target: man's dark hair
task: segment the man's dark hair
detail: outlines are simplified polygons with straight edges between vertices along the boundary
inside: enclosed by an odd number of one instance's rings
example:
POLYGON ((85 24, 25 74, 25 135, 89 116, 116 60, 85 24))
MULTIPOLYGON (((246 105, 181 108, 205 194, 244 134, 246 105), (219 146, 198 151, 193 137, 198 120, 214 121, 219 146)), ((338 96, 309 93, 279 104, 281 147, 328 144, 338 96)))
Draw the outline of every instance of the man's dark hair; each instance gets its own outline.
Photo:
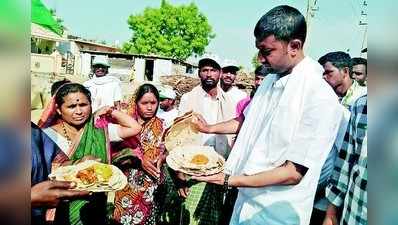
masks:
POLYGON ((352 64, 353 66, 358 65, 363 65, 367 66, 367 59, 360 57, 355 57, 353 58, 352 59, 352 64))
POLYGON ((281 5, 274 8, 269 11, 264 15, 260 19, 257 23, 254 30, 254 35, 259 42, 271 35, 274 35, 277 40, 285 41, 288 42, 294 39, 298 39, 302 41, 302 44, 304 44, 306 37, 306 30, 307 32, 306 22, 304 17, 297 9, 290 6, 285 5, 281 5))
POLYGON ((54 95, 59 88, 66 83, 71 83, 71 81, 67 79, 62 79, 64 80, 60 80, 53 83, 51 87, 51 96, 55 96, 54 95))
POLYGON ((359 57, 356 57, 352 58, 352 63, 353 67, 355 65, 364 64, 362 65, 367 65, 367 59, 359 57))
POLYGON ((365 71, 367 74, 367 59, 359 57, 355 57, 353 58, 352 59, 352 66, 359 65, 365 65, 365 71))
POLYGON ((261 65, 257 67, 254 72, 255 74, 255 76, 260 76, 264 77, 270 73, 271 73, 272 70, 270 68, 263 65, 261 65))
POLYGON ((337 52, 332 52, 328 53, 321 57, 320 57, 318 61, 322 66, 329 62, 340 70, 346 67, 349 68, 349 73, 351 77, 352 71, 352 62, 351 58, 349 54, 341 51, 335 51, 337 52))

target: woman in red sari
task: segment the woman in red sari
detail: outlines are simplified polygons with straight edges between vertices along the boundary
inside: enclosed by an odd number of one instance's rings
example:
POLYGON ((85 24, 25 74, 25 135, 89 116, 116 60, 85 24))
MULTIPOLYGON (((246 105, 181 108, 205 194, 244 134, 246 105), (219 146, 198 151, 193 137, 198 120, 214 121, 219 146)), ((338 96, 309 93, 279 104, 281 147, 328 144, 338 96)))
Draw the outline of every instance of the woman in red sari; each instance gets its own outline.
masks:
POLYGON ((162 139, 164 128, 162 120, 155 116, 159 105, 159 94, 155 86, 148 84, 140 86, 130 104, 129 114, 133 116, 139 123, 142 127, 141 133, 132 138, 121 145, 112 147, 112 150, 117 149, 124 149, 113 154, 113 163, 121 168, 128 178, 129 185, 121 191, 116 192, 115 201, 114 219, 119 223, 124 225, 129 224, 137 224, 148 225, 157 223, 159 215, 159 200, 156 196, 164 181, 164 171, 163 164, 165 160, 162 139))

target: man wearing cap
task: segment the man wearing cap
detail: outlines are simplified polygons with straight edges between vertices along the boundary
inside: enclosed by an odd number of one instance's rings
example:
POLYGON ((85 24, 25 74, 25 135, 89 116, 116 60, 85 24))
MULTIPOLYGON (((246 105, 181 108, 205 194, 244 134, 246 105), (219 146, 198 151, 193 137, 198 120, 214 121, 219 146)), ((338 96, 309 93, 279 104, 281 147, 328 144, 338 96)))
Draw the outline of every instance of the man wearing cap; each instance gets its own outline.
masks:
POLYGON ((167 87, 159 89, 160 105, 159 104, 160 108, 158 111, 157 116, 162 119, 164 120, 164 122, 165 128, 169 128, 172 124, 174 120, 178 115, 178 111, 175 107, 175 103, 176 93, 170 88, 167 87))
POLYGON ((227 93, 227 95, 231 97, 234 102, 235 107, 239 101, 247 97, 247 94, 243 91, 239 90, 234 84, 235 78, 236 80, 237 72, 239 71, 239 67, 238 67, 236 62, 232 60, 225 60, 223 63, 221 73, 220 86, 223 91, 227 93))
MULTIPOLYGON (((182 95, 179 110, 179 114, 181 115, 189 111, 193 111, 200 114, 206 119, 215 123, 231 119, 235 117, 235 105, 229 96, 222 90, 218 84, 220 79, 221 67, 216 57, 209 56, 201 59, 198 64, 199 68, 199 77, 201 81, 200 85, 196 86, 192 91, 182 95)), ((190 221, 189 224, 212 224, 217 225, 221 222, 223 203, 223 191, 221 187, 213 184, 207 184, 203 182, 192 182, 188 181, 185 186, 180 186, 178 191, 179 195, 186 198, 183 213, 183 221, 190 221)), ((230 146, 233 136, 223 134, 219 135, 211 134, 202 134, 202 145, 213 146, 217 152, 226 158, 229 154, 230 150, 230 146)), ((184 180, 185 178, 179 174, 180 179, 184 180)))
POLYGON ((107 57, 103 56, 96 56, 93 61, 93 72, 95 76, 89 80, 83 83, 84 86, 89 89, 91 93, 92 103, 92 111, 94 112, 98 109, 104 106, 115 106, 120 109, 120 102, 122 99, 122 95, 120 83, 119 79, 113 76, 107 76, 109 67, 110 67, 107 57))

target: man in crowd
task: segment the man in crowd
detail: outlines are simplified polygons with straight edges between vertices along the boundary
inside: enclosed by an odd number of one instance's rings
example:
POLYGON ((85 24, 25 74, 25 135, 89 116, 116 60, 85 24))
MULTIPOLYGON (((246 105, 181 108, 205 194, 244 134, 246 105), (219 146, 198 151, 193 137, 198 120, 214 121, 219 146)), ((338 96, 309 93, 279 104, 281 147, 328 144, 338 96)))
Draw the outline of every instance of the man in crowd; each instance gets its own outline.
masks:
POLYGON ((238 197, 235 204, 230 224, 296 224, 305 225, 309 223, 318 180, 322 166, 328 153, 325 149, 331 149, 341 120, 343 107, 339 104, 338 99, 331 88, 322 78, 322 68, 316 61, 304 56, 303 47, 306 35, 306 23, 303 15, 295 8, 285 5, 274 8, 261 17, 254 30, 256 46, 259 50, 259 61, 267 67, 272 68, 272 72, 258 89, 244 116, 226 122, 210 125, 202 118, 198 116, 196 124, 205 133, 239 133, 238 137, 225 166, 225 172, 206 177, 192 177, 198 180, 222 185, 226 188, 230 186, 240 187, 238 197))
POLYGON ((359 98, 352 107, 352 111, 348 129, 344 137, 344 142, 336 160, 331 180, 326 190, 326 196, 330 204, 329 204, 323 224, 327 225, 348 224, 352 225, 367 224, 367 136, 367 97, 366 95, 359 98), (343 208, 341 218, 338 218, 338 207, 343 208))
POLYGON ((169 128, 172 124, 174 120, 178 115, 178 111, 175 106, 176 93, 169 87, 161 87, 163 88, 159 88, 160 104, 159 106, 160 108, 157 113, 158 117, 164 120, 164 124, 166 128, 169 128))
POLYGON ((347 108, 349 108, 357 98, 366 94, 368 89, 359 85, 357 81, 356 81, 351 78, 352 70, 352 66, 351 57, 347 53, 340 51, 335 52, 331 52, 319 58, 318 62, 324 67, 323 77, 329 84, 333 88, 335 92, 338 96, 342 104, 347 108))
POLYGON ((98 109, 104 106, 115 106, 120 110, 120 102, 122 99, 122 94, 120 80, 116 77, 108 75, 108 70, 110 67, 107 57, 100 55, 102 56, 96 56, 93 61, 93 69, 94 77, 87 81, 82 84, 90 90, 92 101, 92 111, 94 112, 98 109))
POLYGON ((243 112, 249 104, 255 93, 258 88, 265 77, 269 74, 270 70, 270 69, 262 65, 260 65, 255 69, 254 74, 255 74, 254 87, 250 94, 251 95, 247 97, 238 102, 236 109, 236 117, 243 115, 243 112))
POLYGON ((320 58, 319 61, 325 68, 324 77, 334 89, 336 94, 340 97, 341 104, 347 108, 344 111, 344 118, 343 120, 334 144, 328 156, 322 169, 319 181, 318 188, 311 219, 311 225, 317 225, 323 222, 328 204, 328 202, 325 196, 325 189, 330 179, 338 152, 341 148, 350 116, 349 110, 352 104, 360 97, 367 93, 366 87, 359 86, 357 82, 349 77, 352 74, 353 70, 350 56, 347 53, 341 52, 331 52, 320 58))
POLYGON ((362 86, 366 86, 367 84, 367 59, 359 57, 354 57, 353 59, 352 57, 353 72, 352 74, 354 79, 362 86))
POLYGON ((244 91, 240 90, 235 86, 234 85, 235 80, 237 76, 237 72, 239 71, 239 67, 238 67, 236 62, 232 60, 225 60, 222 65, 221 71, 220 86, 223 91, 232 99, 235 105, 241 100, 247 97, 247 95, 244 91))
MULTIPOLYGON (((198 64, 199 68, 199 77, 201 81, 200 85, 196 86, 192 91, 182 95, 179 110, 180 114, 184 114, 185 112, 192 111, 199 113, 207 120, 216 123, 234 118, 236 102, 235 105, 229 96, 219 87, 218 83, 220 79, 221 67, 216 58, 212 57, 205 57, 200 60, 198 64)), ((203 182, 195 183, 190 187, 190 192, 188 195, 188 187, 180 188, 178 193, 185 198, 185 211, 189 210, 190 224, 211 224, 218 225, 222 219, 223 197, 223 192, 220 186, 212 184, 207 184, 203 182)), ((230 145, 232 140, 232 136, 223 135, 204 134, 202 140, 203 145, 213 146, 218 153, 227 158, 230 151, 230 145)), ((185 178, 180 175, 181 180, 185 178)))

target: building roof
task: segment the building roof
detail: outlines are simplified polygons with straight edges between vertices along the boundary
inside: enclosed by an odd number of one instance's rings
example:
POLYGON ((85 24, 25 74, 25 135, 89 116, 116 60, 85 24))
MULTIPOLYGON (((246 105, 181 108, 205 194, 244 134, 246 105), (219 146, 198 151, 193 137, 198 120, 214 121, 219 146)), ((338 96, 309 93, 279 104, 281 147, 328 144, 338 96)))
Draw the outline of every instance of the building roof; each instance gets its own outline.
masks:
POLYGON ((80 50, 80 52, 95 54, 102 55, 108 55, 108 57, 123 58, 130 59, 137 58, 156 59, 160 59, 171 60, 174 62, 186 65, 197 67, 197 64, 190 63, 182 60, 177 59, 170 57, 154 55, 138 54, 127 53, 115 52, 104 52, 100 51, 84 50, 80 50))
POLYGON ((94 42, 90 41, 88 41, 80 39, 69 38, 70 41, 72 41, 85 44, 93 45, 103 47, 115 49, 115 50, 120 51, 120 49, 116 47, 107 45, 94 42))
POLYGON ((39 25, 34 23, 31 23, 31 36, 34 37, 47 40, 56 41, 66 41, 68 40, 60 36, 54 32, 39 25))

